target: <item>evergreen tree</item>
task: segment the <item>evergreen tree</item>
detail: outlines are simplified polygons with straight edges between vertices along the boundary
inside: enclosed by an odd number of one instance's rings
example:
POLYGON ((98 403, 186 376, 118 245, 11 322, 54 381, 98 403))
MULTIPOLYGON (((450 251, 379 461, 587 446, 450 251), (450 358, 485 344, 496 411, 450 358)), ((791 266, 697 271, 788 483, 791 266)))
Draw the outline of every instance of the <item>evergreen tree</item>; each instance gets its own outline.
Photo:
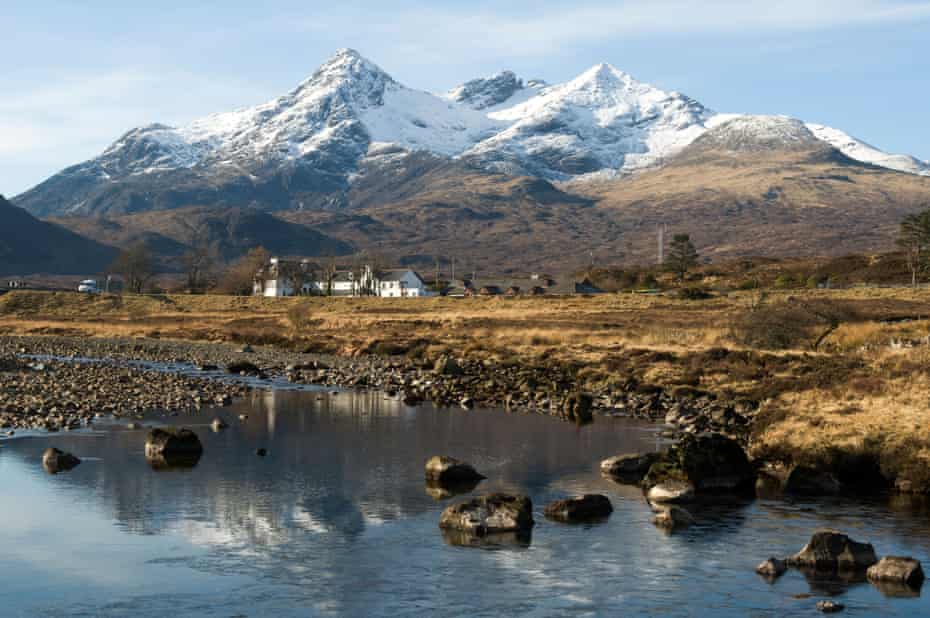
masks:
POLYGON ((901 222, 899 236, 896 243, 904 251, 907 264, 911 274, 911 285, 916 287, 920 275, 930 270, 930 208, 920 213, 909 215, 901 222))
POLYGON ((670 244, 668 253, 664 265, 665 269, 676 274, 677 278, 681 281, 685 278, 687 272, 697 264, 699 255, 694 246, 688 234, 676 234, 673 238, 670 244))

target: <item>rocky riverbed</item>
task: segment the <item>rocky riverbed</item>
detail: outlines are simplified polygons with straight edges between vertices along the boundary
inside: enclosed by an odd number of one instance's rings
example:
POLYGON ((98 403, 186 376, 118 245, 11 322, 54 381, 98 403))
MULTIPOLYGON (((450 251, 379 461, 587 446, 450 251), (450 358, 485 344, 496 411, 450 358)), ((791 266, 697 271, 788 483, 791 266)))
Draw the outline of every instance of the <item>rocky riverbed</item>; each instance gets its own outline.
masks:
POLYGON ((382 390, 411 404, 429 400, 440 406, 501 407, 514 411, 546 414, 581 423, 590 422, 595 414, 633 417, 669 423, 673 433, 695 433, 712 430, 739 437, 744 436, 754 413, 752 406, 720 402, 709 396, 675 396, 658 389, 617 387, 585 384, 578 380, 577 371, 555 363, 527 365, 442 357, 426 360, 369 355, 352 358, 293 352, 272 348, 144 339, 0 336, 0 401, 0 425, 9 428, 39 427, 49 429, 66 429, 88 423, 98 414, 133 416, 149 411, 180 413, 226 403, 248 391, 248 385, 216 379, 216 370, 233 369, 232 373, 264 378, 285 378, 293 383, 382 390), (190 366, 186 372, 170 372, 132 366, 133 360, 190 366))

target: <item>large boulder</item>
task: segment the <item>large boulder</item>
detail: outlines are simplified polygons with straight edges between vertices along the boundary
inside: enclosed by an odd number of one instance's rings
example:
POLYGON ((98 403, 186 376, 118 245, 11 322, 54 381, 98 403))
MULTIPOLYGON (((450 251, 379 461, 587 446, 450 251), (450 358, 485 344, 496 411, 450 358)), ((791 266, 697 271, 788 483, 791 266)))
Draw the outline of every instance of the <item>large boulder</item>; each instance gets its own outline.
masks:
POLYGON ((426 480, 435 483, 452 484, 477 482, 486 478, 475 470, 472 465, 449 456, 433 456, 425 463, 425 472, 426 480))
POLYGON ((911 587, 917 587, 921 586, 925 578, 921 563, 917 560, 909 557, 885 556, 877 563, 868 568, 867 576, 870 581, 879 582, 901 583, 911 587))
POLYGON ((527 496, 496 493, 491 495, 477 497, 469 501, 448 507, 442 513, 439 523, 439 528, 455 530, 478 536, 499 533, 523 531, 531 529, 534 524, 531 501, 527 496))
POLYGON ((811 539, 801 551, 785 560, 788 565, 796 567, 806 567, 822 571, 826 570, 837 571, 864 571, 877 562, 877 558, 872 544, 856 542, 841 532, 828 529, 823 529, 815 532, 811 539))
POLYGON ((169 429, 153 428, 148 433, 145 444, 145 456, 151 459, 162 458, 169 459, 173 457, 199 457, 203 451, 202 445, 197 435, 188 429, 169 429))
POLYGON ((545 516, 550 519, 566 523, 583 522, 603 519, 609 516, 613 511, 612 504, 606 496, 598 494, 588 494, 581 496, 556 501, 547 505, 544 511, 545 516))
POLYGON ((639 484, 643 479, 650 468, 660 457, 659 453, 648 453, 644 454, 621 454, 606 459, 601 462, 600 467, 602 474, 623 483, 639 484))
POLYGON ((643 481, 647 488, 669 481, 681 481, 691 483, 697 493, 716 492, 733 492, 752 489, 755 478, 754 471, 743 448, 734 440, 716 432, 684 436, 679 443, 669 448, 650 468, 643 481))
POLYGON ((64 452, 56 448, 50 447, 44 451, 42 459, 42 464, 44 468, 48 473, 53 474, 70 470, 74 468, 82 462, 79 458, 69 453, 64 452))

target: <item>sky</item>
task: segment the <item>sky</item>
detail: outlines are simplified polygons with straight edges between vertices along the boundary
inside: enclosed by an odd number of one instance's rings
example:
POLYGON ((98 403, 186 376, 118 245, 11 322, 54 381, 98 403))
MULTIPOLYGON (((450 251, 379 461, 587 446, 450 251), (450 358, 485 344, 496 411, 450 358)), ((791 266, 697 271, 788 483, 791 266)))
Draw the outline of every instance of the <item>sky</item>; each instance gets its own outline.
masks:
POLYGON ((553 83, 568 80, 596 63, 607 62, 641 80, 668 90, 679 90, 720 112, 783 114, 836 127, 885 150, 930 158, 930 0, 628 0, 390 1, 222 1, 133 3, 122 0, 41 1, 5 0, 0 6, 3 93, 0 97, 0 194, 14 196, 64 168, 97 155, 129 128, 156 122, 178 125, 207 114, 246 107, 275 98, 296 86, 339 48, 353 47, 409 87, 441 92, 469 79, 509 69, 526 79, 540 78, 553 83))

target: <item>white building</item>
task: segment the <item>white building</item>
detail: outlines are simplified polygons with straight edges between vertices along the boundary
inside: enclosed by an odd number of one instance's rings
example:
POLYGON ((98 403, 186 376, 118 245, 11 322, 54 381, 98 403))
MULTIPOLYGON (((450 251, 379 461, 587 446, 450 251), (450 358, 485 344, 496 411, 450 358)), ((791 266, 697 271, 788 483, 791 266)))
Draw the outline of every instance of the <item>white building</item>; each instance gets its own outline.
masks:
POLYGON ((269 297, 295 296, 294 282, 304 278, 298 295, 334 296, 422 297, 434 295, 416 272, 410 269, 388 269, 374 273, 371 267, 366 265, 358 273, 348 270, 339 270, 334 272, 331 279, 323 272, 312 269, 308 261, 288 261, 272 258, 269 264, 256 274, 253 287, 253 294, 269 297), (305 274, 305 278, 299 274, 301 270, 305 274))

